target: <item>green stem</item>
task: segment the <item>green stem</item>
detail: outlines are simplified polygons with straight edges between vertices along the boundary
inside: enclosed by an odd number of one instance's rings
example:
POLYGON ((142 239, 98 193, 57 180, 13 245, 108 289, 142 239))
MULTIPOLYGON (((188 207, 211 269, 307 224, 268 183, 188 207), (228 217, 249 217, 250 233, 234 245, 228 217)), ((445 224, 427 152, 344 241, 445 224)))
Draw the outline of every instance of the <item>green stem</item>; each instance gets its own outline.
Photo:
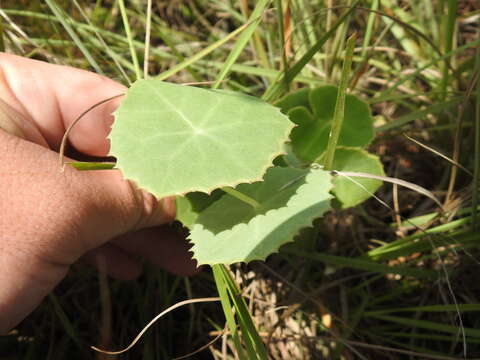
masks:
POLYGON ((227 193, 240 200, 248 204, 257 209, 261 206, 256 200, 230 187, 223 187, 222 190, 227 193))
POLYGON ((340 83, 336 102, 333 120, 326 152, 324 166, 326 170, 331 170, 333 163, 335 151, 340 133, 344 117, 345 101, 352 61, 354 48, 357 35, 355 33, 348 38, 346 45, 346 53, 343 65, 340 83))

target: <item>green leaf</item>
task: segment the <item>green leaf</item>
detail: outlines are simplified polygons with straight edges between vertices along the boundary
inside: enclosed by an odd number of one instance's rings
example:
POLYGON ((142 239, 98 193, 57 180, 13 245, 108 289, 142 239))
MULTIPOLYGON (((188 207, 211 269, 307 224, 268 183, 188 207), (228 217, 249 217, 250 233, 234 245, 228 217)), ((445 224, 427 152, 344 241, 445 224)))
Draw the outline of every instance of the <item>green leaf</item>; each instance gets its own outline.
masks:
POLYGON ((194 192, 190 193, 183 197, 178 195, 176 198, 176 220, 180 221, 185 227, 190 228, 195 222, 197 218, 199 213, 216 201, 222 197, 225 193, 221 190, 215 190, 209 195, 204 193, 198 192, 194 192))
POLYGON ((330 209, 331 174, 320 169, 299 169, 275 167, 268 170, 263 182, 239 185, 236 189, 254 199, 261 205, 257 209, 228 194, 224 196, 200 213, 191 230, 190 239, 194 245, 192 249, 195 259, 201 264, 228 264, 236 262, 248 262, 254 260, 262 260, 272 253, 278 250, 280 246, 292 240, 300 229, 310 226, 315 218, 322 216, 324 212, 330 209))
POLYGON ((302 107, 309 108, 309 100, 310 88, 304 88, 297 91, 289 93, 284 97, 274 104, 279 107, 283 113, 288 113, 288 111, 295 107, 302 107))
POLYGON ((198 216, 198 212, 193 209, 193 206, 187 197, 178 196, 175 198, 176 206, 176 220, 180 221, 185 227, 190 228, 195 222, 198 216))
MULTIPOLYGON (((332 192, 340 203, 342 208, 346 208, 355 206, 369 198, 382 184, 382 181, 365 178, 349 178, 339 175, 333 181, 334 187, 332 192)), ((336 149, 333 165, 334 170, 366 173, 374 175, 384 176, 383 167, 378 157, 358 148, 349 148, 341 147, 336 149)))
MULTIPOLYGON (((300 125, 293 130, 291 136, 293 150, 301 159, 312 162, 319 158, 326 150, 335 108, 338 87, 330 86, 324 86, 311 90, 309 94, 309 108, 305 110, 312 114, 314 121, 307 121, 306 112, 299 113, 298 106, 305 94, 290 94, 291 99, 285 98, 280 103, 284 109, 290 108, 292 120, 300 125), (290 107, 293 103, 297 107, 290 107)), ((345 101, 345 111, 344 118, 337 146, 362 147, 368 144, 374 138, 373 119, 368 104, 353 95, 347 95, 345 101)))
POLYGON ((111 145, 111 154, 117 158, 117 167, 121 169, 126 178, 136 181, 138 185, 160 198, 173 195, 182 195, 189 192, 198 191, 208 193, 217 188, 261 180, 267 168, 271 166, 274 158, 283 152, 284 145, 294 124, 276 108, 256 98, 238 93, 204 89, 173 84, 154 79, 136 81, 128 91, 119 108, 115 113, 116 118, 110 135, 111 145))
POLYGON ((307 108, 298 106, 300 107, 295 107, 291 109, 288 113, 288 115, 291 121, 298 125, 302 126, 306 126, 313 125, 315 120, 314 120, 313 116, 307 108))

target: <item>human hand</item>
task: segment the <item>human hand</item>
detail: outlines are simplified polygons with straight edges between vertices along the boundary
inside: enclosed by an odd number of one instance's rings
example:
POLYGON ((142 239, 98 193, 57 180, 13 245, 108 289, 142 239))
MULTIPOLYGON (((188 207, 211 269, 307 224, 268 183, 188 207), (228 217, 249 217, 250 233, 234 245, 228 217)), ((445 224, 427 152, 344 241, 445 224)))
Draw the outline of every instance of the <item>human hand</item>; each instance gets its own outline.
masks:
MULTIPOLYGON (((188 244, 169 228, 161 225, 172 221, 176 215, 173 198, 159 201, 150 194, 136 189, 115 170, 81 172, 67 166, 64 172, 60 171, 57 152, 65 130, 81 112, 101 100, 125 92, 126 88, 113 81, 89 72, 0 53, 0 301, 0 333, 5 333, 30 313, 67 273, 69 266, 81 258, 94 264, 101 260, 108 273, 116 278, 129 279, 136 277, 141 271, 139 256, 171 272, 181 275, 194 274, 196 265, 188 253, 188 244)), ((110 147, 106 138, 113 120, 112 114, 121 99, 117 98, 92 110, 76 125, 69 138, 72 147, 81 153, 94 156, 106 156, 110 147)))

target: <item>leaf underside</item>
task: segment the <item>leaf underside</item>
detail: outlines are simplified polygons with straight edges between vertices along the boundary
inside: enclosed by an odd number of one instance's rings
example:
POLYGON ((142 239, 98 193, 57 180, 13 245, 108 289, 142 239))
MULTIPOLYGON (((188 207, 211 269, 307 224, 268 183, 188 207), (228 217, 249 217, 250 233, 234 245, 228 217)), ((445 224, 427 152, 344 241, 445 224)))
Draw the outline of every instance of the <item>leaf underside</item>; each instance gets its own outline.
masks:
POLYGON ((262 182, 239 185, 236 189, 256 200, 261 206, 257 209, 227 194, 222 197, 200 213, 192 227, 189 238, 194 245, 191 250, 199 264, 230 264, 236 262, 248 262, 254 260, 263 260, 272 253, 278 251, 280 246, 293 240, 294 236, 303 228, 311 226, 313 220, 323 215, 330 207, 331 174, 320 169, 299 169, 275 167, 268 170, 262 182))
POLYGON ((275 107, 253 97, 237 93, 183 86, 152 79, 136 81, 129 89, 119 108, 115 113, 115 120, 109 137, 111 141, 111 155, 117 157, 117 167, 121 169, 124 176, 160 198, 167 196, 180 195, 194 191, 209 193, 216 188, 261 180, 267 168, 271 166, 274 158, 283 152, 283 147, 294 124, 275 107))

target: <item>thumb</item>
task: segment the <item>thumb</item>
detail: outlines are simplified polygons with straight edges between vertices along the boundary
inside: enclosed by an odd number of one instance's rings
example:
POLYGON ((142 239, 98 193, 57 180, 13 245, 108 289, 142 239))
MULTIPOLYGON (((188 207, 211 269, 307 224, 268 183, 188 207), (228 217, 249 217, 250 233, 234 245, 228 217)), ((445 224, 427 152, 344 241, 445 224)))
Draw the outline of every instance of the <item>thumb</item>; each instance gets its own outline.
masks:
POLYGON ((8 211, 2 211, 2 231, 15 247, 22 246, 26 253, 34 254, 47 261, 69 266, 86 252, 101 245, 118 236, 139 229, 163 224, 173 220, 175 216, 175 205, 173 199, 158 200, 152 195, 139 189, 131 182, 124 180, 120 172, 115 170, 90 171, 82 172, 67 166, 62 173, 58 165, 58 154, 44 147, 0 131, 0 144, 3 150, 0 156, 0 173, 5 174, 0 179, 0 189, 3 204, 12 204, 8 211))
POLYGON ((86 207, 96 210, 88 214, 89 231, 83 236, 90 249, 101 245, 106 241, 137 230, 158 226, 171 222, 175 219, 176 211, 174 198, 157 199, 153 194, 138 188, 134 182, 124 179, 119 170, 107 170, 87 173, 69 169, 75 173, 79 193, 83 193, 83 201, 87 203, 86 207), (101 229, 105 230, 103 234, 97 230, 101 229), (90 244, 89 238, 93 240, 90 244))

